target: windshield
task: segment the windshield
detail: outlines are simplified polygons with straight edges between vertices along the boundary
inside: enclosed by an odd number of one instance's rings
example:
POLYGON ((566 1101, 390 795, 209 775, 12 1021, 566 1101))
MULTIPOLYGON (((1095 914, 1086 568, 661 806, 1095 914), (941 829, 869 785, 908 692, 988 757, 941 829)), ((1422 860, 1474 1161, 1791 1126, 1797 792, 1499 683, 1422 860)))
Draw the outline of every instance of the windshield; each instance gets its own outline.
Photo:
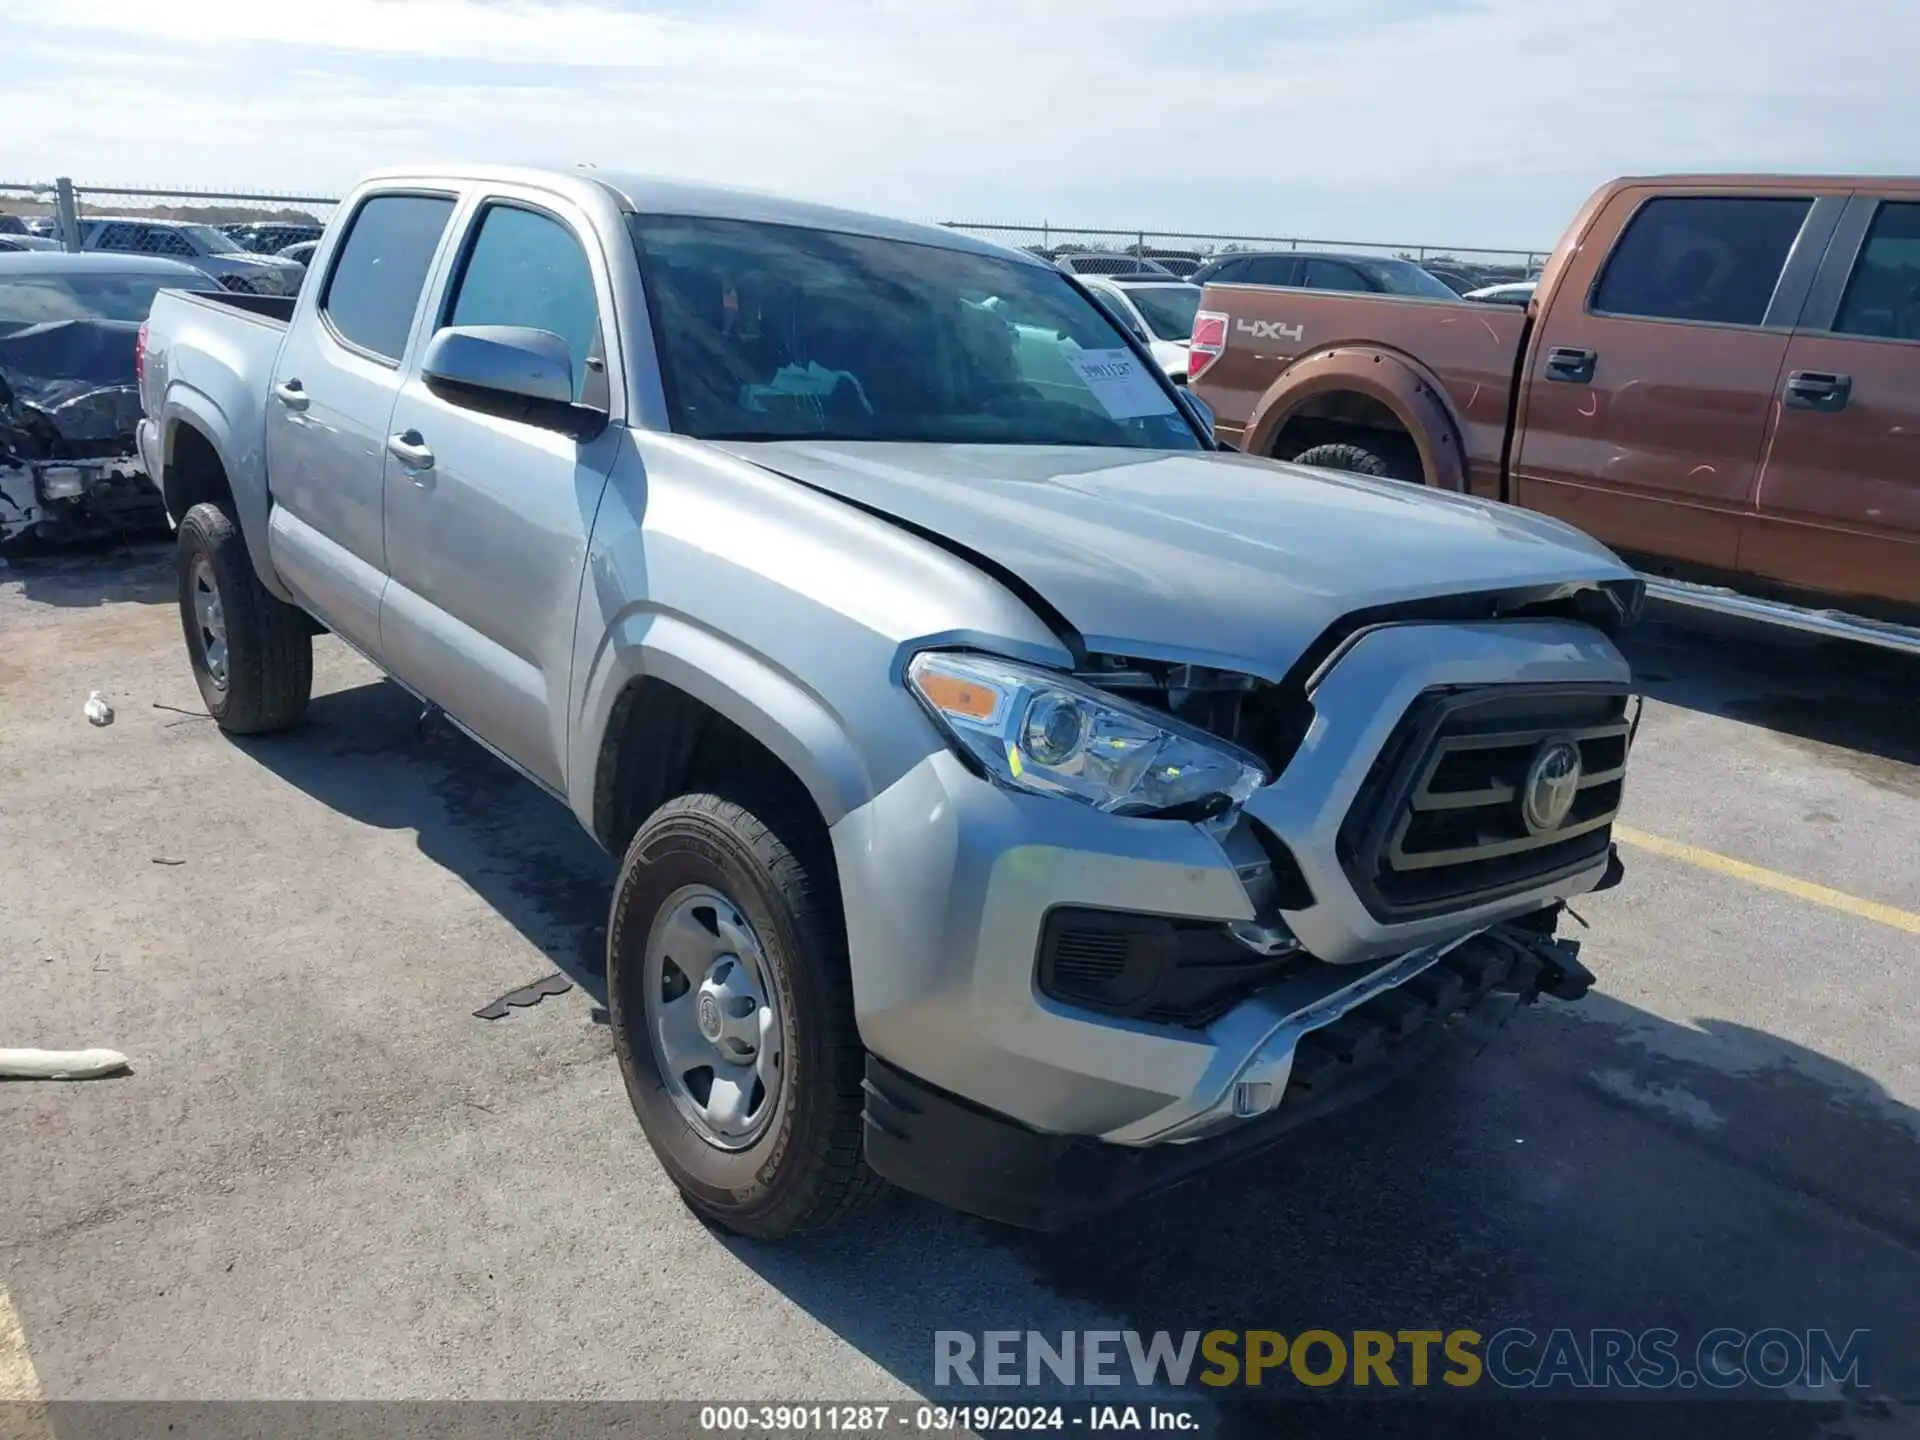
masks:
POLYGON ((1106 314, 1052 268, 932 245, 754 222, 674 217, 633 217, 632 227, 647 291, 673 429, 698 438, 746 440, 808 438, 946 443, 1047 444, 1198 450, 1202 443, 1155 370, 1140 360, 1106 314))
POLYGON ((1453 300, 1460 298, 1458 293, 1427 271, 1413 263, 1401 261, 1372 261, 1362 263, 1362 268, 1389 293, 1453 300))
POLYGON ((1185 285, 1161 285, 1157 286, 1125 286, 1126 293, 1156 338, 1165 341, 1187 342, 1191 336, 1194 318, 1203 294, 1202 287, 1185 285))
POLYGON ((81 319, 140 321, 147 319, 156 292, 164 288, 184 288, 179 278, 168 276, 121 276, 96 274, 84 276, 0 278, 0 326, 10 330, 48 322, 81 319))

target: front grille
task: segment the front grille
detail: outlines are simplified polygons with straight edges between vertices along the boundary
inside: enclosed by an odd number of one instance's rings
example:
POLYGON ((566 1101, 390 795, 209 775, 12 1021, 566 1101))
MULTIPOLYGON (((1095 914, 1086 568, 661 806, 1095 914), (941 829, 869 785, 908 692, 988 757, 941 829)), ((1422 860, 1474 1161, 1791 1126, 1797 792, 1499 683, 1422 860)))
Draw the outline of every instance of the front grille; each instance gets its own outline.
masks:
POLYGON ((1611 843, 1610 827, 1621 802, 1631 723, 1625 686, 1545 687, 1515 686, 1428 693, 1415 703, 1383 749, 1342 826, 1340 860, 1370 912, 1380 920, 1404 920, 1476 906, 1552 883, 1602 863, 1611 843), (1569 813, 1551 828, 1528 822, 1522 793, 1535 758, 1562 739, 1578 749, 1581 773, 1569 813))

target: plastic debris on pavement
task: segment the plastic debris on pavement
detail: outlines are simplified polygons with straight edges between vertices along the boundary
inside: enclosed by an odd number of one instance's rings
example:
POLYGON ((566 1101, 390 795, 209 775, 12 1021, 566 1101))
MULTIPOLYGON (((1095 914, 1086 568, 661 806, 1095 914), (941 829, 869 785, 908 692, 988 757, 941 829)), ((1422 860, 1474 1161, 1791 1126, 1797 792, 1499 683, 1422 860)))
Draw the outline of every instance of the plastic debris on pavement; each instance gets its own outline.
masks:
POLYGON ((102 1077, 130 1069, 130 1063, 125 1055, 113 1050, 101 1048, 67 1051, 14 1048, 0 1048, 0 1078, 70 1080, 102 1077))

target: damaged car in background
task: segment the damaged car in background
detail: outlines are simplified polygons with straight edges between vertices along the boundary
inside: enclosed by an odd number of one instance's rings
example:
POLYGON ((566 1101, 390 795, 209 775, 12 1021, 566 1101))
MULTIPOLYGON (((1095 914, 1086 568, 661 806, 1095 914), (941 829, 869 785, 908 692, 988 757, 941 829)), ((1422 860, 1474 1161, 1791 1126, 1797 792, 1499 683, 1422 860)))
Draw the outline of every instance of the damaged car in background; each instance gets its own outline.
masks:
POLYGON ((140 412, 136 379, 139 328, 160 288, 207 290, 212 282, 191 266, 157 258, 25 252, 0 254, 0 550, 96 538, 163 522, 159 496, 138 462, 133 436, 140 412))

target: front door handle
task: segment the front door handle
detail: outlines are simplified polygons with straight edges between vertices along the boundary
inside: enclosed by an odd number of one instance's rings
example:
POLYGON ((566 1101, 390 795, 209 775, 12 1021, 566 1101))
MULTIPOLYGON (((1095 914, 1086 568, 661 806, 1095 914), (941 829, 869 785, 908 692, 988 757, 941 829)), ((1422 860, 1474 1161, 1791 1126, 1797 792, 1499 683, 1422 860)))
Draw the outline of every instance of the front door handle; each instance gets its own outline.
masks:
POLYGON ((298 378, 292 378, 274 387, 274 395, 286 409, 296 412, 304 412, 309 408, 310 399, 298 378))
POLYGON ((1784 390, 1784 400, 1787 407, 1827 412, 1844 410, 1850 397, 1851 376, 1827 372, 1795 371, 1790 374, 1784 390))
POLYGON ((1552 347, 1546 354, 1545 379, 1568 383, 1589 383, 1593 378, 1598 356, 1594 350, 1568 347, 1552 347))
POLYGON ((419 432, 413 428, 390 436, 386 443, 388 451, 409 471, 430 471, 434 464, 434 455, 419 432))

